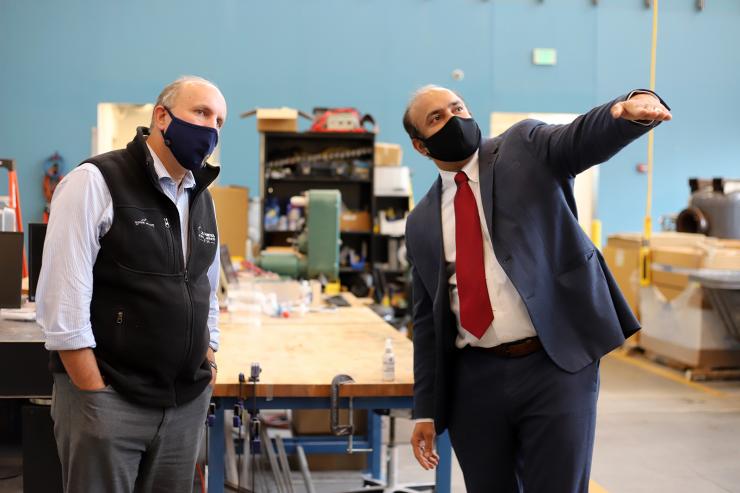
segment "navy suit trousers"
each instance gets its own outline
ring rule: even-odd
[[[453,387],[454,391],[449,426],[450,439],[462,469],[468,493],[587,493],[594,439],[596,408],[599,386],[599,368],[598,361],[575,373],[568,373],[557,367],[542,350],[520,358],[503,358],[483,350],[467,347],[458,351]]]

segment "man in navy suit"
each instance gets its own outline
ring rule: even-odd
[[[439,464],[433,437],[447,429],[465,478],[468,493],[587,493],[593,447],[600,358],[640,328],[600,254],[579,225],[573,191],[574,176],[590,167],[608,160],[622,148],[663,121],[672,119],[668,106],[652,92],[639,89],[592,110],[567,125],[548,125],[531,119],[520,122],[496,138],[485,140],[461,97],[449,89],[429,85],[415,92],[404,115],[404,126],[416,150],[434,161],[441,175],[409,216],[406,230],[407,252],[413,276],[414,412],[416,422],[411,441],[416,458],[426,470]]]

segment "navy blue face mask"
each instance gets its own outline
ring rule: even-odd
[[[165,144],[170,150],[181,166],[191,171],[197,171],[203,167],[207,158],[211,155],[218,142],[218,131],[211,127],[196,125],[175,117],[171,111],[165,107],[172,120],[163,135]]]

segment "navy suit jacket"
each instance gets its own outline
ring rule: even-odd
[[[628,144],[653,128],[622,119],[613,119],[609,111],[613,104],[627,97],[623,96],[580,116],[569,125],[549,125],[531,119],[520,122],[498,137],[483,141],[479,150],[480,181],[482,204],[496,258],[522,298],[546,352],[557,366],[568,372],[577,372],[620,345],[640,327],[619,289],[603,258],[578,223],[572,183],[576,175],[592,166],[606,161]],[[434,418],[438,434],[446,430],[452,377],[455,368],[457,328],[450,304],[443,246],[440,203],[442,178],[438,179],[408,217],[406,229],[407,252],[413,278],[414,418]],[[632,191],[624,191],[626,200]]]

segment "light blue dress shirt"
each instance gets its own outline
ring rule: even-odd
[[[51,214],[45,240],[41,272],[38,280],[36,301],[37,321],[43,329],[45,337],[45,347],[49,350],[71,350],[96,347],[90,319],[90,306],[93,288],[93,269],[100,247],[100,240],[109,230],[113,221],[113,209],[112,198],[100,170],[92,163],[84,163],[73,170],[59,183],[54,193],[50,208],[56,214]],[[147,145],[154,162],[154,168],[163,191],[178,208],[181,226],[183,254],[186,260],[188,244],[186,237],[189,221],[189,202],[188,189],[195,187],[195,178],[189,170],[178,185],[171,177],[154,151]],[[219,249],[217,244],[216,253],[207,274],[211,289],[208,322],[210,345],[214,350],[218,349],[219,340],[217,291],[220,265]]]

